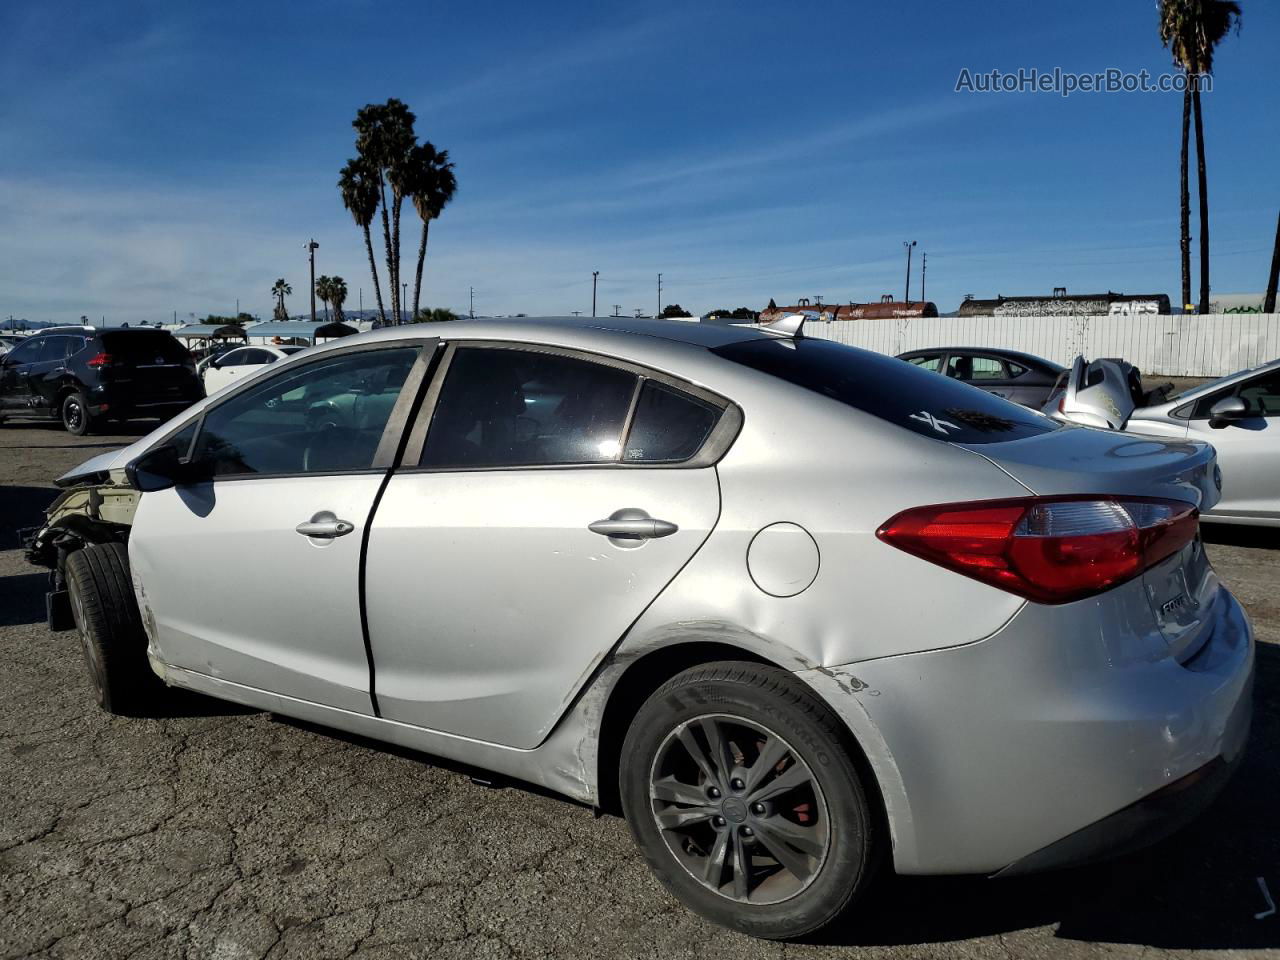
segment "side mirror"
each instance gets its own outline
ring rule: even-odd
[[[206,465],[186,460],[180,456],[176,447],[166,444],[145,453],[126,465],[125,473],[131,487],[141,492],[152,492],[168,489],[180,484],[196,483],[209,480],[213,477]]]
[[[1225,427],[1229,422],[1245,418],[1249,413],[1247,403],[1238,396],[1231,396],[1217,400],[1210,409],[1209,416],[1210,426],[1216,428]]]

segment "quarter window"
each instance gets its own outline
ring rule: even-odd
[[[622,433],[638,379],[633,374],[594,362],[544,352],[485,348],[458,348],[452,357],[433,416],[419,465],[430,467],[493,467],[616,462],[620,458]]]
[[[712,431],[721,412],[718,407],[651,380],[646,380],[643,385],[627,440],[624,459],[628,462],[681,462],[695,455]]]
[[[196,443],[196,458],[210,463],[214,476],[304,474],[369,469],[396,401],[419,351],[416,346],[339,355],[269,376],[264,382],[214,407],[206,415]]]

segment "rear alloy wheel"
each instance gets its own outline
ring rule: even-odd
[[[634,837],[661,882],[686,905],[715,922],[757,937],[788,939],[810,934],[844,914],[872,879],[880,854],[878,832],[856,764],[844,744],[849,736],[832,713],[799,681],[782,670],[743,663],[721,663],[692,669],[670,680],[645,703],[633,722],[622,750],[627,763],[620,777],[623,806]]]
[[[70,604],[97,702],[106,712],[129,715],[143,715],[155,709],[166,695],[166,687],[151,669],[147,659],[147,641],[132,588],[125,544],[113,543],[88,545],[68,556],[65,568]]]
[[[75,391],[64,397],[61,407],[61,419],[66,430],[73,435],[82,436],[88,434],[93,426],[93,422],[89,412],[88,402],[82,393]]]

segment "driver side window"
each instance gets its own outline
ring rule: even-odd
[[[208,463],[215,477],[328,473],[370,468],[398,395],[419,353],[417,346],[341,354],[271,376],[250,390],[235,395],[206,413],[195,447],[194,459]]]

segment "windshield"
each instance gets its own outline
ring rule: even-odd
[[[744,341],[713,349],[717,355],[805,388],[924,436],[960,443],[986,443],[1012,440],[1046,433],[1059,428],[1055,421],[984,391],[901,360],[822,339],[802,338],[793,340],[775,339]]]

